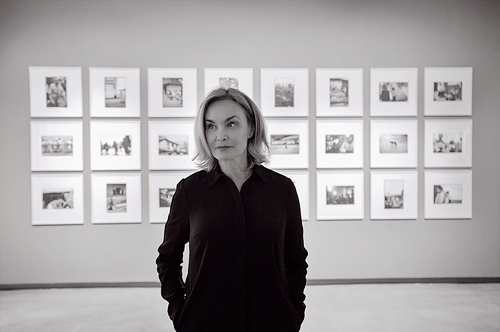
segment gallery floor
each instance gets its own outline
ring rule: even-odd
[[[301,330],[307,332],[364,331],[399,332],[446,331],[463,332],[478,331],[500,331],[500,284],[373,284],[369,285],[306,286],[307,304],[306,319]],[[165,304],[160,297],[158,288],[78,288],[71,289],[16,290],[0,292],[0,332],[28,332],[33,331],[70,332],[83,331],[87,332],[110,331],[132,332],[143,331],[174,331],[165,313]]]

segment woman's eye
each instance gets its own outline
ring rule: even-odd
[[[215,126],[211,124],[210,124],[208,125],[207,126],[207,130],[211,130],[215,128]]]
[[[233,122],[230,122],[230,124],[229,122],[227,126],[229,127],[233,127],[237,124]]]

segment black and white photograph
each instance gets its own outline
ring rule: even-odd
[[[463,134],[459,132],[453,133],[434,133],[433,138],[433,149],[434,153],[461,153],[463,144]]]
[[[113,107],[126,108],[126,77],[105,77],[105,107]]]
[[[100,139],[101,156],[128,156],[132,155],[132,143],[130,135],[103,135]]]
[[[73,209],[73,189],[43,189],[43,209]]]
[[[111,184],[107,183],[107,213],[122,213],[127,212],[127,187],[125,183],[117,184]]]
[[[462,184],[438,184],[434,186],[434,204],[462,204],[463,189]]]
[[[46,97],[47,107],[68,107],[67,100],[67,77],[46,77]]]
[[[300,150],[299,134],[290,134],[288,135],[271,135],[271,154],[299,154]]]
[[[239,87],[239,82],[237,78],[231,77],[220,77],[219,80],[219,86],[226,89],[232,88],[234,89],[238,89]]]
[[[344,107],[349,105],[349,80],[344,78],[330,78],[330,107]]]
[[[327,154],[338,153],[354,153],[354,134],[348,134],[346,135],[325,135],[325,151]]]
[[[462,101],[462,82],[434,82],[434,101]]]
[[[73,136],[53,135],[48,135],[46,136],[41,136],[41,148],[42,156],[73,156]]]
[[[162,93],[163,107],[183,107],[183,78],[162,78]]]
[[[370,208],[371,219],[378,220],[400,220],[417,219],[419,212],[419,191],[418,172],[414,170],[401,171],[397,170],[382,170],[378,171],[371,171],[370,200]]]
[[[354,204],[354,186],[339,186],[327,185],[326,188],[326,205],[349,204]]]
[[[295,79],[292,77],[277,77],[274,79],[275,99],[275,107],[294,107],[295,89]]]
[[[404,180],[384,180],[384,209],[404,209]]]
[[[364,149],[363,128],[364,125],[362,120],[316,120],[316,168],[362,168],[364,158],[363,153]]]
[[[408,134],[381,134],[379,140],[380,138],[380,144],[379,142],[380,150],[380,154],[388,153],[386,154],[399,153],[408,153]]]
[[[447,168],[472,167],[473,145],[473,123],[472,119],[432,119],[430,120],[425,120],[425,132],[424,167]]]
[[[172,199],[175,192],[175,188],[159,188],[159,206],[160,208],[165,207],[170,207],[171,205]]]
[[[379,82],[379,100],[382,102],[404,102],[408,101],[408,97],[409,91],[408,86],[408,82]]]
[[[159,155],[188,155],[188,149],[189,135],[159,135],[158,139],[158,143]]]

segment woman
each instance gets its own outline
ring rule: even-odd
[[[269,148],[264,119],[256,105],[249,97],[237,90],[220,88],[211,92],[202,103],[195,122],[195,132],[197,148],[197,162],[204,169],[180,181],[173,198],[170,213],[165,227],[164,240],[158,250],[157,264],[163,298],[169,302],[168,313],[177,331],[201,332],[206,331],[256,331],[260,332],[299,331],[305,313],[304,296],[307,252],[303,243],[303,233],[298,195],[291,180],[262,166]],[[189,241],[189,268],[186,282],[182,280],[182,261],[184,245]]]

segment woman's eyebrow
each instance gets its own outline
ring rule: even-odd
[[[234,118],[238,119],[240,118],[236,115],[232,115],[234,116],[231,116],[224,120],[224,122],[227,122],[233,119]],[[216,122],[210,119],[205,119],[205,122],[209,122],[214,123]]]

